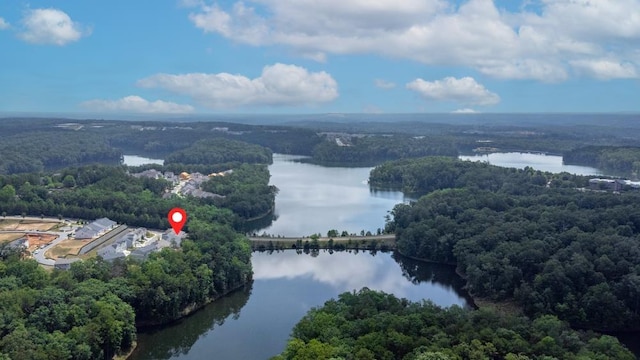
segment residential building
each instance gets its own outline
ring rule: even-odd
[[[107,218],[102,218],[94,221],[86,225],[80,229],[76,231],[75,236],[76,239],[90,239],[102,235],[115,227],[117,223]]]
[[[143,247],[137,248],[131,252],[130,256],[135,259],[140,260],[145,260],[149,255],[151,253],[158,250],[158,241],[154,242],[149,245]]]
[[[181,232],[177,235],[173,229],[170,229],[168,230],[162,234],[162,240],[167,242],[168,243],[169,243],[172,248],[179,248],[181,245],[182,240],[186,237],[186,233],[183,231],[179,231]]]
[[[55,260],[54,269],[66,270],[70,269],[71,264],[75,262],[82,260],[78,258],[68,258],[70,259],[63,258],[59,258]]]

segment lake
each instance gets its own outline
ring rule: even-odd
[[[455,272],[453,267],[419,262],[390,253],[378,253],[374,256],[367,252],[352,253],[346,252],[329,253],[321,251],[316,257],[289,250],[272,254],[264,253],[253,253],[252,260],[254,275],[253,284],[217,301],[174,325],[139,334],[137,347],[130,359],[209,359],[215,354],[215,359],[266,359],[283,351],[292,328],[312,307],[320,306],[326,301],[346,291],[351,291],[365,287],[390,293],[416,301],[428,299],[441,306],[457,305],[469,308],[469,300],[462,288],[464,282]]]
[[[326,234],[328,230],[335,229],[341,232],[345,230],[351,233],[358,233],[362,230],[376,232],[378,228],[384,228],[385,215],[397,204],[411,199],[399,191],[371,190],[367,184],[371,167],[330,167],[298,162],[303,157],[290,155],[274,154],[273,164],[268,167],[271,174],[271,184],[277,186],[279,190],[276,200],[275,213],[276,220],[267,226],[256,230],[260,234],[264,233],[285,236],[306,236],[315,233]]]
[[[301,254],[291,251],[253,254],[254,283],[217,301],[175,324],[139,334],[138,346],[130,359],[136,360],[159,359],[194,359],[211,358],[214,353],[216,359],[266,359],[283,351],[292,328],[311,308],[317,306],[345,291],[359,290],[363,287],[384,291],[416,301],[428,299],[441,306],[458,305],[468,307],[471,302],[463,288],[464,282],[451,267],[414,261],[395,254],[378,252],[374,257],[367,252],[354,253],[340,252],[332,254],[322,251],[316,256]],[[303,157],[275,154],[273,163],[270,167],[271,182],[281,190],[276,198],[275,220],[258,231],[276,235],[295,236],[325,233],[330,229],[345,230],[358,233],[362,230],[374,232],[384,225],[384,218],[394,205],[411,199],[397,191],[371,190],[367,184],[370,168],[327,167],[298,162]],[[545,171],[565,171],[587,175],[600,173],[596,168],[563,166],[561,157],[537,154],[507,153],[462,158],[489,162],[496,165],[522,168],[526,166]],[[619,338],[633,345],[635,335]]]
[[[136,155],[123,155],[123,164],[129,166],[138,166],[150,164],[158,164],[163,165],[165,160],[161,159],[154,159]]]
[[[497,166],[522,169],[528,166],[534,169],[544,171],[555,173],[566,172],[579,175],[602,175],[602,172],[595,168],[585,166],[569,165],[564,164],[561,156],[549,155],[538,153],[509,152],[507,153],[494,153],[486,154],[460,155],[459,158],[463,160],[478,161],[484,161]]]

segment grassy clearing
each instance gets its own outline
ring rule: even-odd
[[[91,241],[89,240],[83,240],[81,241],[72,239],[68,239],[62,241],[52,248],[45,253],[45,257],[53,259],[60,257],[63,257],[67,255],[77,255],[81,248],[85,245]]]
[[[15,230],[15,227],[19,224],[20,220],[8,219],[4,219],[0,220],[0,230]]]
[[[7,234],[0,234],[0,244],[2,244],[16,240],[21,237],[25,235],[24,234],[18,233],[9,233]]]

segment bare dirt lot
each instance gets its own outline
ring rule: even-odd
[[[32,252],[39,248],[40,245],[44,245],[47,244],[56,239],[57,236],[55,235],[35,234],[31,233],[26,235],[29,241],[29,246],[28,251]]]
[[[22,231],[20,230],[33,231],[37,230],[40,231],[47,231],[53,228],[60,223],[56,221],[38,220],[26,220],[4,219],[0,221],[0,230],[13,230]]]
[[[80,249],[85,245],[92,241],[91,239],[82,240],[68,239],[62,241],[52,248],[45,253],[45,257],[55,259],[59,257],[63,257],[67,255],[77,255]]]

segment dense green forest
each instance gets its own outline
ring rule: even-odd
[[[564,163],[590,166],[628,176],[633,174],[636,178],[640,173],[640,147],[624,147],[602,146],[588,146],[579,148],[563,153],[563,159]]]
[[[47,169],[53,169],[95,162],[118,164],[121,157],[121,152],[111,147],[103,137],[97,135],[63,131],[58,129],[50,131],[36,131],[9,136],[1,132],[0,143],[0,174],[14,173],[38,172]]]
[[[220,207],[227,208],[231,210],[242,218],[247,219],[263,216],[272,210],[275,205],[275,196],[278,190],[275,186],[269,184],[270,174],[266,165],[244,164],[234,168],[232,173],[227,175],[214,177],[203,184],[203,190],[224,196],[224,198],[215,199],[215,204]]]
[[[5,286],[0,287],[3,311],[1,330],[7,342],[0,342],[0,352],[8,354],[12,359],[67,358],[81,359],[110,358],[112,354],[127,350],[135,336],[135,326],[164,323],[181,317],[187,309],[196,308],[250,281],[252,274],[250,259],[251,249],[246,238],[234,230],[239,218],[229,210],[219,208],[195,198],[162,198],[166,181],[134,178],[127,174],[126,167],[92,166],[61,170],[57,173],[38,173],[0,176],[0,210],[4,214],[18,214],[74,217],[90,219],[106,216],[127,225],[161,229],[169,227],[165,214],[173,207],[180,206],[187,210],[189,217],[185,230],[189,232],[189,240],[183,241],[180,252],[168,249],[153,254],[146,262],[138,263],[131,259],[110,263],[97,259],[74,263],[68,272],[45,273],[33,260],[18,261],[18,256],[8,256],[0,269]],[[61,355],[52,355],[49,348],[55,340]],[[46,298],[38,303],[40,296],[55,296],[54,300]],[[31,349],[21,356],[20,349]],[[44,332],[50,335],[38,337]]]
[[[504,169],[485,164],[446,159],[431,158],[399,161],[383,165],[372,172],[372,183],[404,186],[415,192],[429,194],[410,205],[399,204],[395,207],[386,230],[396,232],[398,250],[404,255],[447,263],[456,263],[467,280],[467,287],[472,294],[497,300],[516,299],[529,316],[552,314],[576,327],[600,330],[637,330],[640,320],[640,248],[640,192],[627,192],[616,194],[577,190],[584,182],[585,178],[566,174],[552,174],[531,170]]]
[[[241,141],[219,138],[215,139],[208,139],[197,141],[187,148],[180,150],[174,152],[165,157],[165,165],[178,164],[185,164],[208,165],[234,162],[268,164],[272,163],[272,154],[271,150],[258,145],[249,144]]]
[[[423,360],[492,359],[520,360],[533,359],[605,359],[630,360],[636,358],[611,336],[596,336],[592,333],[584,333],[571,330],[567,324],[550,315],[540,317],[532,321],[526,318],[502,314],[487,310],[469,311],[455,306],[445,310],[429,302],[415,303],[379,292],[364,289],[356,293],[342,293],[337,300],[327,301],[322,307],[313,309],[296,325],[286,348],[282,354],[272,359],[384,359]]]
[[[4,257],[0,267],[0,307],[2,314],[0,321],[0,359],[3,353],[13,359],[109,359],[115,354],[128,351],[135,338],[136,325],[162,324],[182,317],[188,309],[194,309],[248,282],[251,278],[250,249],[246,239],[228,226],[210,223],[206,217],[197,212],[190,218],[190,239],[183,242],[181,251],[165,249],[159,253],[154,253],[143,264],[131,259],[109,263],[98,258],[72,264],[71,271],[45,272],[34,260],[20,260],[18,255],[2,251]]]
[[[457,156],[458,152],[450,138],[437,138],[415,137],[404,135],[393,135],[391,136],[376,136],[352,137],[349,144],[344,144],[340,146],[334,141],[325,141],[315,146],[313,150],[313,161],[321,163],[354,164],[376,164],[382,161],[395,159],[419,157],[430,155]]]

